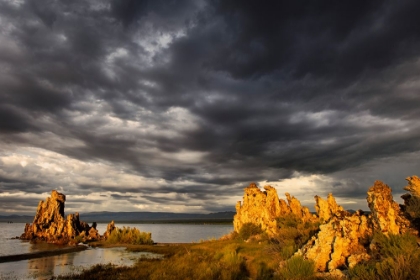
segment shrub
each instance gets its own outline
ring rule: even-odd
[[[277,218],[277,224],[279,228],[289,228],[291,227],[295,228],[300,224],[302,223],[302,220],[297,217],[293,214],[292,213],[290,214],[284,215]]]
[[[301,219],[297,217],[293,214],[289,214],[277,218],[277,224],[279,228],[277,239],[280,244],[289,245],[294,244],[298,247],[303,246],[319,229],[319,223],[314,223],[307,221],[305,222]]]
[[[391,234],[387,236],[381,233],[374,234],[373,244],[375,244],[375,248],[374,252],[375,259],[369,262],[355,266],[354,268],[349,270],[349,275],[351,279],[357,279],[361,280],[368,279],[382,279],[386,280],[405,279],[420,279],[420,272],[417,267],[420,263],[420,251],[418,248],[416,237],[410,234],[396,235]]]
[[[277,218],[278,234],[270,240],[271,245],[269,251],[280,258],[280,260],[284,260],[290,258],[296,250],[305,244],[319,229],[319,224],[310,222],[304,222],[293,214],[289,214]]]
[[[356,265],[356,266],[348,271],[349,277],[350,279],[359,280],[373,280],[377,279],[377,275],[375,267],[375,263],[371,262],[367,262],[369,263],[364,263]]]
[[[375,233],[373,241],[375,245],[377,253],[384,258],[394,258],[401,254],[407,254],[411,255],[415,254],[418,250],[417,240],[416,237],[410,234],[389,234],[388,236],[382,233]]]
[[[76,235],[78,236],[75,236],[74,240],[76,243],[77,244],[83,242],[84,242],[84,237],[80,235]]]
[[[252,223],[245,223],[240,229],[238,234],[240,239],[244,240],[248,240],[250,237],[255,235],[260,234],[263,232],[260,226],[256,225]]]
[[[281,279],[310,279],[315,277],[315,265],[313,261],[309,260],[304,260],[302,256],[295,256],[284,262],[286,263],[279,269],[278,273]]]
[[[107,240],[108,243],[115,244],[119,243],[122,244],[153,244],[153,240],[151,238],[151,233],[145,232],[141,232],[136,228],[124,227],[122,228],[115,228],[111,233]]]

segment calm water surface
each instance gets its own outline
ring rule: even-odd
[[[48,279],[55,275],[65,274],[77,272],[96,264],[105,264],[112,263],[118,265],[132,265],[138,258],[145,257],[155,258],[160,256],[159,255],[141,252],[129,252],[122,248],[103,249],[99,248],[91,248],[84,251],[43,258],[6,263],[0,263],[0,279]],[[202,225],[188,224],[118,224],[117,222],[116,227],[135,227],[142,231],[152,233],[152,238],[155,242],[164,243],[180,243],[197,242],[214,238],[218,238],[232,231],[234,226],[230,225],[212,225],[206,224]],[[25,223],[16,223],[10,224],[4,223],[0,223],[0,255],[10,255],[55,249],[58,248],[54,245],[48,244],[30,244],[29,242],[9,239],[16,236],[20,236],[23,232]],[[98,224],[97,228],[102,235],[106,229],[107,224]]]
[[[110,248],[106,249],[96,248],[91,248],[84,251],[60,255],[7,263],[0,263],[0,279],[49,279],[53,276],[70,274],[80,272],[84,269],[88,268],[95,264],[109,264],[130,266],[133,265],[138,258],[161,258],[162,255],[145,252],[130,252],[125,250],[125,248]]]

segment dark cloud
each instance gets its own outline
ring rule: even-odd
[[[134,197],[135,196],[127,195],[111,194],[111,197],[115,198],[113,199],[124,200],[128,200]]]
[[[226,27],[231,36],[223,56],[219,56],[215,65],[218,69],[227,70],[236,78],[258,76],[277,71],[285,71],[300,77],[307,75],[322,76],[329,76],[339,81],[351,79],[369,69],[381,69],[401,60],[412,56],[415,48],[413,44],[418,44],[418,18],[414,15],[420,8],[416,2],[397,3],[376,1],[356,4],[352,1],[327,1],[302,4],[285,1],[271,1],[263,4],[252,1],[236,1],[216,1],[216,13],[222,16],[227,23]]]
[[[242,188],[251,182],[280,181],[300,174],[321,176],[316,185],[321,192],[333,191],[343,199],[360,199],[374,180],[367,172],[380,176],[399,186],[393,178],[403,179],[407,173],[395,167],[419,152],[419,70],[420,44],[419,19],[420,5],[415,2],[375,1],[357,3],[353,1],[330,1],[301,3],[286,1],[157,1],[46,1],[0,2],[0,191],[5,194],[21,192],[40,194],[59,187],[71,196],[98,193],[97,197],[126,203],[127,211],[136,207],[166,205],[200,207],[205,211],[225,209],[242,194]],[[95,199],[81,198],[72,202],[75,208],[83,201],[94,204]],[[385,162],[388,170],[398,170],[391,177],[379,167]]]

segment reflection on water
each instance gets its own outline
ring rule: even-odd
[[[43,279],[53,275],[66,274],[71,271],[65,271],[70,268],[68,264],[73,264],[73,259],[74,261],[75,254],[66,254],[58,256],[34,259],[28,261],[28,274],[32,276],[37,279]]]
[[[131,252],[124,249],[126,248],[110,248],[106,249],[98,248],[92,248],[84,251],[71,253],[55,256],[41,258],[8,263],[0,263],[0,279],[49,279],[53,276],[77,273],[96,264],[106,264],[111,263],[115,265],[132,266],[136,260],[140,258],[161,258],[163,255],[144,252]]]
[[[43,242],[33,243],[27,241],[23,241],[23,242],[27,242],[29,245],[28,252],[30,253],[44,251],[56,250],[60,249],[69,248],[73,246],[64,245],[60,245]],[[20,252],[23,253],[27,253],[25,252]]]

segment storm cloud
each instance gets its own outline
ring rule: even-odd
[[[110,1],[0,0],[0,212],[29,213],[54,188],[68,195],[70,211],[152,211],[201,212],[233,210],[236,201],[241,199],[243,188],[251,182],[274,185],[280,194],[290,192],[309,206],[314,205],[313,196],[333,192],[346,208],[366,208],[364,201],[367,188],[378,178],[395,189],[396,196],[401,193],[405,177],[419,173],[420,135],[420,29],[420,4],[415,1],[325,1],[319,2],[206,0],[152,1],[115,0]]]

